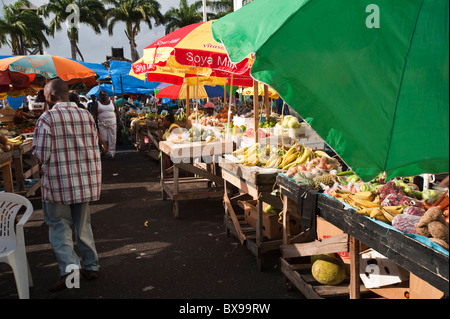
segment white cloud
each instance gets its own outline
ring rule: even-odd
[[[111,47],[124,49],[124,57],[130,59],[131,55],[129,42],[124,33],[124,24],[119,23],[114,27],[114,36],[109,36],[107,30],[103,30],[101,34],[97,35],[92,29],[82,24],[80,26],[80,39],[78,45],[83,56],[86,62],[99,63],[106,61],[106,55],[111,55]],[[66,57],[71,57],[71,51],[66,29],[63,29],[56,34],[54,38],[48,37],[50,46],[44,49],[48,54]],[[147,26],[141,24],[141,31],[137,38],[137,50],[141,56],[144,48],[164,35],[164,26],[154,27],[150,30]],[[161,12],[164,13],[172,7],[179,7],[179,0],[159,0],[161,7]],[[0,48],[0,55],[11,55],[11,49],[6,44]],[[43,5],[49,1],[45,0],[31,0],[30,2],[37,6]],[[16,0],[3,0],[4,5],[13,4]],[[0,15],[3,16],[3,7],[1,4],[0,9]],[[192,4],[195,0],[191,0],[187,3]]]

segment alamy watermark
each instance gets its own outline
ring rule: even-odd
[[[66,24],[68,29],[73,28],[79,28],[80,22],[80,10],[77,4],[70,4],[66,7],[65,11],[66,13],[70,13],[67,18],[66,20]]]
[[[368,4],[365,11],[370,14],[366,17],[365,23],[367,28],[380,28],[380,10],[377,4]]]
[[[66,267],[66,273],[68,273],[68,274],[65,280],[66,287],[70,289],[73,288],[80,288],[80,273],[79,266],[75,264],[71,264]]]

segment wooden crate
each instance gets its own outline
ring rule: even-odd
[[[279,222],[279,215],[270,213],[263,213],[263,235],[269,239],[281,239],[283,235],[283,227],[282,222]],[[241,201],[242,205],[244,209],[245,221],[252,227],[256,228],[257,218],[257,208],[256,210],[257,200],[251,200],[249,201]],[[293,235],[300,233],[300,220],[297,218],[291,218],[290,223],[291,231]],[[268,204],[263,202],[263,210],[264,212]]]

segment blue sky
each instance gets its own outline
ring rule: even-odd
[[[115,27],[113,36],[109,36],[107,30],[103,30],[99,36],[93,30],[86,26],[80,24],[80,34],[82,35],[78,44],[86,62],[99,63],[106,61],[106,55],[111,55],[111,47],[120,48],[124,47],[124,57],[130,59],[130,49],[129,42],[124,33],[124,24],[117,23]],[[60,32],[56,34],[54,38],[48,37],[50,44],[49,48],[43,48],[48,54],[66,57],[71,57],[71,51],[66,29],[63,28]],[[147,26],[141,24],[141,31],[136,39],[138,52],[142,57],[143,48],[164,35],[164,27],[154,27],[150,30]],[[179,0],[159,0],[161,7],[161,12],[164,13],[172,7],[179,7]],[[11,49],[6,44],[0,48],[0,55],[11,55]],[[35,6],[39,6],[48,2],[48,0],[30,0]],[[4,4],[8,5],[15,2],[15,0],[1,0]],[[0,15],[3,16],[3,5],[0,5]],[[195,0],[188,0],[188,4],[192,4]]]

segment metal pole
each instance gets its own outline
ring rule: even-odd
[[[203,6],[203,22],[206,22],[207,21],[206,6],[206,0],[202,0]]]

